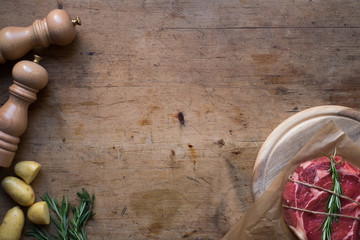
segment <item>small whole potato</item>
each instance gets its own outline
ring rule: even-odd
[[[35,224],[43,225],[51,223],[50,222],[50,218],[49,209],[47,203],[44,201],[39,201],[41,202],[37,202],[30,206],[27,213],[27,216],[30,221],[31,222]]]
[[[41,167],[41,164],[34,161],[20,161],[22,162],[18,162],[14,167],[15,174],[21,178],[28,184],[30,184],[35,178],[39,172]]]
[[[15,201],[20,205],[25,206],[29,206],[33,204],[35,200],[35,194],[33,188],[22,180],[16,177],[10,176],[8,176],[3,179],[1,184],[5,192]]]
[[[21,237],[22,230],[24,225],[25,219],[23,211],[20,207],[16,206],[16,207],[11,208],[6,214],[0,227],[0,240],[19,240]]]

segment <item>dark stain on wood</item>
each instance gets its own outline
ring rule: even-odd
[[[213,218],[212,217],[215,226],[224,236],[228,230],[225,226],[227,225],[227,219],[225,215],[226,213],[226,204],[224,200],[222,200],[216,209],[216,211]]]
[[[152,35],[151,31],[146,31],[145,35],[147,38],[151,38],[152,36]]]
[[[143,119],[138,122],[140,126],[144,126],[151,125],[152,124],[151,120],[147,119]]]
[[[75,135],[81,135],[83,131],[83,124],[79,124],[76,128],[75,131]]]
[[[139,120],[138,123],[140,126],[147,126],[152,124],[152,121],[150,119],[152,114],[160,109],[158,106],[151,106],[148,112],[144,115],[142,120]]]
[[[122,211],[121,213],[121,217],[122,216],[126,214],[127,216],[126,212],[127,210],[127,206],[125,206]]]
[[[288,89],[288,88],[281,86],[277,87],[276,90],[275,95],[286,95],[290,93],[291,93]]]
[[[217,141],[217,144],[221,147],[225,145],[225,143],[223,139],[221,139]]]
[[[132,202],[131,200],[130,207],[132,211],[134,211],[136,216],[140,218],[146,218],[150,219],[152,223],[145,229],[141,227],[140,230],[142,231],[146,231],[146,237],[150,238],[154,238],[158,234],[165,228],[170,228],[173,218],[178,211],[179,207],[182,205],[181,200],[181,195],[177,191],[168,189],[155,189],[155,190],[140,192],[133,193],[131,196]]]
[[[80,102],[79,104],[83,106],[94,106],[98,105],[98,103],[94,101],[88,101],[84,102]]]
[[[235,155],[237,155],[241,154],[241,151],[232,151],[231,153]]]
[[[172,168],[174,168],[178,167],[176,160],[176,154],[174,150],[172,149],[171,148],[170,155],[170,161],[171,159],[170,163],[170,167]]]
[[[238,107],[235,107],[233,113],[235,115],[230,116],[231,119],[238,124],[239,124],[245,127],[247,126],[247,122],[245,118],[245,116]]]
[[[294,107],[292,110],[286,111],[289,112],[299,112],[299,111],[298,107]]]
[[[182,112],[179,112],[178,114],[178,118],[181,125],[185,125],[185,121],[184,116]]]
[[[265,83],[270,84],[286,84],[288,80],[292,79],[293,77],[294,76],[286,75],[275,74],[273,75],[265,75],[264,78]]]
[[[161,107],[155,106],[151,106],[151,107],[147,115],[149,116],[153,114],[155,112],[161,109],[159,108]]]
[[[151,237],[151,234],[159,234],[162,230],[164,226],[163,225],[163,224],[156,222],[149,225],[149,227],[150,233],[146,235],[148,236],[146,237]]]
[[[255,55],[251,55],[251,57],[255,64],[262,65],[266,65],[275,63],[278,60],[279,56],[275,54],[253,54]]]
[[[225,160],[228,168],[229,168],[229,172],[232,179],[232,184],[235,185],[237,184],[240,178],[238,176],[238,172],[237,174],[236,168],[232,162],[230,161],[232,160],[227,159]]]
[[[287,84],[292,83],[299,79],[301,77],[306,75],[306,73],[303,68],[299,68],[295,66],[292,64],[286,64],[282,69],[278,70],[276,74],[275,74],[269,69],[265,70],[264,68],[259,71],[263,74],[264,74],[263,79],[266,85],[267,84]],[[308,74],[307,77],[311,77]]]
[[[188,144],[187,146],[189,147],[190,155],[191,160],[194,166],[194,170],[195,170],[195,166],[197,161],[197,157],[198,157],[196,152],[193,146],[194,145]]]
[[[183,234],[182,238],[186,238],[190,237],[194,234],[197,233],[197,230],[192,230],[194,231],[188,232]]]
[[[169,17],[176,19],[174,18],[177,18],[185,19],[185,16],[175,12],[171,13],[170,12]]]

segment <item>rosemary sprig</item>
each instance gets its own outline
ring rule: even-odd
[[[85,228],[87,221],[94,217],[94,206],[95,196],[96,195],[92,194],[91,198],[89,194],[83,187],[82,192],[78,192],[77,194],[80,200],[80,206],[73,206],[68,202],[68,197],[64,195],[62,200],[59,205],[57,198],[52,198],[49,193],[46,193],[42,196],[40,198],[47,203],[49,207],[55,214],[51,213],[50,216],[52,221],[55,225],[58,231],[57,235],[50,235],[45,229],[41,229],[39,226],[32,224],[31,231],[25,234],[27,236],[34,237],[40,240],[51,240],[54,238],[58,240],[86,240],[87,236]],[[69,210],[72,209],[73,217],[70,221],[69,217]]]
[[[327,206],[326,207],[325,212],[329,214],[337,214],[341,213],[341,206],[340,199],[339,195],[343,195],[343,191],[341,185],[341,178],[336,168],[336,166],[340,164],[342,160],[340,162],[336,162],[335,160],[336,152],[336,147],[333,155],[329,156],[323,152],[323,156],[324,155],[330,159],[330,169],[327,171],[331,172],[332,176],[332,184],[331,191],[335,192],[337,194],[333,194],[332,193],[327,202]],[[328,215],[322,224],[322,240],[331,240],[332,227],[332,223],[335,221],[338,222],[338,218],[339,217],[335,216]]]
[[[36,225],[32,224],[31,225],[31,231],[26,233],[25,236],[33,237],[40,240],[48,240],[52,239],[48,232],[45,230],[38,228]]]
[[[94,217],[95,213],[93,211],[93,204],[95,200],[95,198],[94,193],[91,198],[87,191],[84,189],[82,189],[82,193],[78,192],[77,194],[80,199],[81,199],[81,203],[79,207],[77,206],[73,206],[72,209],[73,214],[73,218],[71,222],[71,229],[69,230],[70,238],[73,239],[82,240],[86,240],[87,236],[84,227],[87,221],[93,217]]]

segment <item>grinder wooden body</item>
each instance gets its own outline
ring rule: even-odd
[[[35,20],[31,26],[25,27],[6,27],[0,31],[0,63],[4,63],[8,60],[14,60],[20,58],[33,48],[36,47],[46,47],[51,44],[66,45],[72,42],[75,37],[75,26],[82,24],[78,17],[72,20],[66,11],[59,9],[51,11],[44,20]]]
[[[33,62],[25,60],[20,62],[15,65],[12,72],[14,83],[9,87],[10,96],[8,100],[0,109],[0,167],[9,167],[11,164],[16,152],[20,139],[19,137],[26,131],[28,120],[28,106],[37,99],[36,93],[47,85],[48,79],[48,72],[41,66],[38,63],[39,58],[36,57]]]

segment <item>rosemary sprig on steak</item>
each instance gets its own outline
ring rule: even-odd
[[[340,214],[341,212],[341,208],[340,197],[336,195],[344,195],[343,194],[343,191],[341,185],[341,178],[336,168],[336,166],[340,164],[342,162],[336,162],[335,158],[336,154],[336,147],[334,153],[334,154],[330,156],[324,153],[323,154],[330,159],[330,169],[327,171],[331,172],[332,176],[332,186],[331,191],[335,192],[336,194],[331,194],[327,202],[327,204],[325,212],[329,214]],[[325,219],[322,225],[322,240],[331,240],[332,226],[333,221],[338,221],[338,216],[334,216],[328,215]]]

